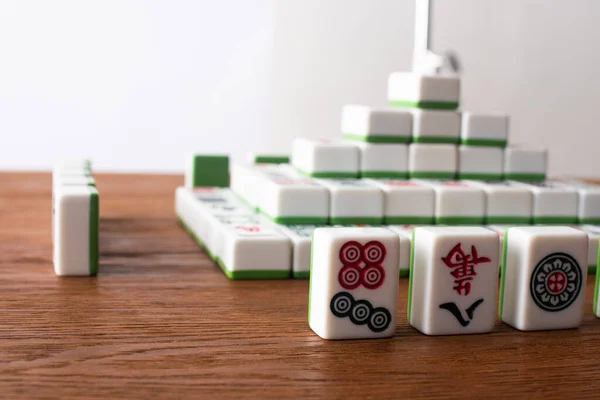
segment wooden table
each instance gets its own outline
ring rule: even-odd
[[[407,280],[401,280],[396,337],[388,340],[324,341],[311,332],[307,324],[308,281],[229,281],[176,222],[173,208],[174,188],[184,182],[180,176],[96,175],[101,196],[101,272],[97,278],[58,278],[53,274],[50,226],[51,200],[50,174],[0,173],[0,397],[162,397],[251,397],[284,399],[293,397],[374,398],[490,397],[567,398],[600,397],[600,320],[592,316],[593,278],[587,281],[585,319],[579,330],[521,333],[498,322],[492,334],[448,337],[426,337],[408,326],[406,318]]]

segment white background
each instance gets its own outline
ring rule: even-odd
[[[339,136],[339,110],[344,103],[385,104],[386,81],[390,71],[410,69],[413,36],[414,0],[178,0],[168,1],[0,0],[0,169],[48,169],[61,158],[89,155],[98,170],[177,172],[183,170],[183,155],[189,151],[229,153],[239,160],[248,151],[289,153],[294,136]],[[595,158],[600,144],[598,129],[600,80],[599,76],[600,2],[592,0],[553,1],[535,0],[437,0],[435,4],[433,50],[456,49],[464,65],[462,109],[504,112],[511,114],[511,142],[546,146],[550,152],[550,174],[600,177]]]

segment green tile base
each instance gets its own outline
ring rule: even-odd
[[[255,164],[287,164],[290,162],[290,158],[287,156],[278,156],[260,155],[256,155],[253,160],[254,165]]]
[[[257,280],[286,279],[290,278],[290,270],[239,270],[235,271],[227,268],[219,258],[217,263],[221,268],[227,277],[232,280]]]
[[[97,190],[91,193],[90,199],[89,226],[88,225],[89,233],[89,272],[90,276],[97,275],[99,267],[99,196]]]
[[[450,225],[483,225],[483,217],[436,217],[435,222],[437,224]]]
[[[482,139],[473,138],[469,139],[461,139],[460,143],[464,145],[475,146],[495,147],[499,147],[503,148],[507,146],[507,140],[487,139]]]
[[[361,171],[360,176],[362,178],[377,178],[398,179],[406,179],[408,176],[408,172],[388,171]]]
[[[531,217],[521,217],[499,216],[489,216],[485,218],[486,224],[494,224],[505,225],[509,224],[522,225],[527,225],[531,224]]]
[[[383,220],[382,218],[372,217],[330,217],[330,225],[339,225],[358,224],[362,224],[375,225],[382,224]]]
[[[456,144],[460,141],[458,137],[445,137],[425,136],[413,136],[412,140],[414,143],[437,144]]]
[[[410,141],[411,137],[409,136],[403,136],[381,135],[374,134],[364,135],[359,135],[348,133],[343,134],[343,136],[346,139],[371,143],[407,143]]]
[[[409,177],[415,179],[446,179],[451,180],[455,178],[456,174],[455,172],[434,172],[436,171],[428,172],[423,172],[413,171],[409,173]]]
[[[553,225],[569,225],[578,223],[576,217],[533,217],[533,224],[537,224],[546,225],[544,224]]]
[[[452,102],[430,101],[402,101],[394,100],[389,102],[390,105],[400,107],[418,108],[425,109],[453,110],[458,108],[459,104],[458,102]]]
[[[461,179],[475,180],[494,181],[499,181],[503,179],[503,176],[500,174],[489,174],[467,173],[462,173],[458,172],[458,178]]]
[[[229,157],[225,155],[194,155],[193,166],[193,174],[192,183],[193,187],[229,187]]]
[[[595,265],[588,265],[588,268],[587,273],[590,274],[595,274],[596,272],[596,270],[597,266]]]
[[[294,271],[292,275],[294,279],[309,279],[310,277],[310,271]]]
[[[399,274],[400,278],[404,278],[409,276],[409,270],[400,270]]]
[[[499,295],[498,314],[500,319],[502,319],[503,313],[503,305],[504,295],[506,276],[506,262],[507,258],[508,238],[510,228],[505,231],[505,233],[503,241],[502,256],[500,272],[500,284]]]
[[[523,174],[513,173],[509,173],[504,175],[504,179],[508,180],[527,181],[544,181],[546,178],[545,174]]]
[[[384,223],[390,225],[430,225],[434,223],[434,219],[433,216],[429,217],[405,216],[393,216],[389,217],[384,217]]]
[[[297,168],[296,169],[298,172],[304,175],[315,178],[330,178],[334,179],[349,178],[358,178],[359,174],[358,170],[357,172],[338,172],[334,171],[322,172],[307,172]]]
[[[579,224],[598,225],[600,225],[600,218],[590,218],[586,219],[579,219]]]
[[[414,274],[414,258],[415,230],[413,229],[411,236],[411,244],[409,264],[409,283],[408,287],[407,308],[407,318],[409,325],[411,321],[411,316],[412,294],[412,290]]]
[[[274,217],[268,214],[261,209],[257,209],[258,212],[278,224],[285,225],[326,225],[328,222],[328,217],[311,217],[289,216],[282,216]]]

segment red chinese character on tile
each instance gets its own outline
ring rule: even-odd
[[[441,258],[445,265],[452,269],[451,274],[455,279],[455,286],[452,288],[460,295],[469,295],[471,288],[471,283],[474,276],[476,276],[475,266],[481,264],[491,262],[491,259],[487,257],[479,257],[478,252],[475,246],[471,246],[471,254],[465,254],[462,248],[462,243],[459,243],[454,246],[446,256]]]
[[[386,181],[387,185],[392,186],[408,187],[412,187],[419,186],[417,183],[408,181]]]
[[[249,232],[260,232],[260,230],[261,230],[259,226],[239,226],[235,228],[237,229]]]

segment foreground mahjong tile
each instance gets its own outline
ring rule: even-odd
[[[455,144],[459,142],[460,128],[460,114],[455,111],[425,110],[413,110],[413,126],[412,141],[416,143],[446,143]]]
[[[343,135],[346,139],[356,140],[375,143],[409,143],[412,132],[412,115],[410,111],[392,108],[376,109],[367,106],[357,105],[345,105],[342,110],[341,127]]]
[[[53,218],[54,224],[54,252],[53,256],[55,275],[70,276],[85,276],[96,275],[98,271],[99,259],[98,247],[99,239],[99,201],[97,188],[91,186],[61,186],[56,188],[56,192],[54,196],[54,214]]]
[[[578,222],[581,224],[600,224],[600,186],[580,181],[571,180],[569,181],[561,181],[555,182],[572,188],[578,192],[579,199],[578,212]]]
[[[453,225],[458,224],[462,225],[467,224],[483,224],[485,211],[485,195],[483,190],[463,182],[451,181],[427,181],[423,180],[422,183],[433,188],[435,195],[435,223]]]
[[[311,249],[312,235],[314,230],[320,226],[316,225],[291,225],[287,226],[283,225],[277,225],[278,229],[284,234],[288,236],[291,241],[293,247],[292,256],[292,276],[297,279],[305,279],[310,277],[310,267]]]
[[[290,156],[285,155],[265,154],[247,153],[247,161],[251,164],[289,164],[290,160]]]
[[[408,163],[409,175],[412,178],[429,179],[454,179],[457,173],[458,163],[457,146],[449,144],[435,144],[411,143],[409,146],[409,165]]]
[[[191,188],[196,187],[229,187],[229,157],[225,155],[216,155],[188,154],[186,159],[185,182],[185,187]]]
[[[293,143],[292,162],[293,166],[302,173],[313,177],[328,178],[356,178],[359,174],[359,151],[357,147],[346,141],[326,139],[318,139],[296,138]]]
[[[423,75],[407,72],[394,72],[389,76],[388,83],[388,99],[390,103],[395,106],[408,107],[415,107],[429,109],[458,109],[460,90],[460,81],[458,76],[432,75]]]
[[[461,145],[458,148],[458,172],[457,174],[459,179],[492,180],[501,180],[503,172],[503,161],[504,151],[502,148],[481,146]]]
[[[409,275],[410,263],[410,254],[412,234],[414,227],[413,225],[391,225],[385,227],[399,236],[400,245],[399,262],[399,277],[406,277]]]
[[[360,151],[360,175],[364,178],[406,178],[408,175],[408,145],[403,144],[367,143],[357,142],[356,145]]]
[[[503,175],[505,179],[524,181],[542,181],[546,179],[547,161],[547,151],[544,149],[539,149],[516,146],[510,146],[505,148],[504,153],[504,162]]]
[[[258,198],[258,205],[259,211],[277,223],[289,225],[306,224],[327,224],[330,211],[330,194],[328,189],[309,178],[296,176],[269,173],[265,173],[259,181]]]
[[[444,335],[482,333],[492,331],[495,322],[498,280],[498,264],[499,244],[497,234],[483,227],[416,227],[413,231],[408,302],[408,320],[411,325],[426,335]]]
[[[466,145],[481,146],[506,147],[509,127],[509,119],[507,115],[480,114],[468,112],[463,112],[461,124],[461,143]]]
[[[585,232],[588,236],[589,240],[588,247],[588,274],[592,274],[596,272],[597,265],[600,235],[600,226],[588,225],[579,225],[574,227]]]
[[[507,181],[497,182],[471,181],[462,181],[467,185],[481,188],[485,193],[486,198],[485,213],[485,222],[488,224],[530,224],[532,220],[533,206],[533,194],[529,188],[522,186],[516,186]]]
[[[524,183],[511,181],[506,184],[509,184],[518,187],[524,187],[529,189],[532,193],[533,198],[532,213],[532,220],[534,224],[573,224],[577,223],[578,207],[579,200],[577,190],[552,181]]]
[[[353,179],[322,179],[317,181],[329,190],[330,205],[329,210],[329,220],[331,224],[381,224],[383,220],[383,208],[384,198],[382,190],[366,181]]]
[[[399,240],[397,235],[384,228],[316,228],[313,234],[313,245],[311,261],[308,323],[316,334],[325,339],[352,339],[389,337],[394,334],[396,327],[396,320],[398,288]]]
[[[418,181],[402,180],[368,179],[367,182],[377,186],[383,191],[384,197],[384,222],[387,224],[433,224],[434,220],[435,198],[435,193],[431,187]]]
[[[501,320],[517,329],[524,331],[577,328],[580,324],[583,314],[588,258],[588,236],[583,232],[574,228],[558,226],[538,226],[534,227],[509,227],[505,233],[501,278],[499,313]]]

